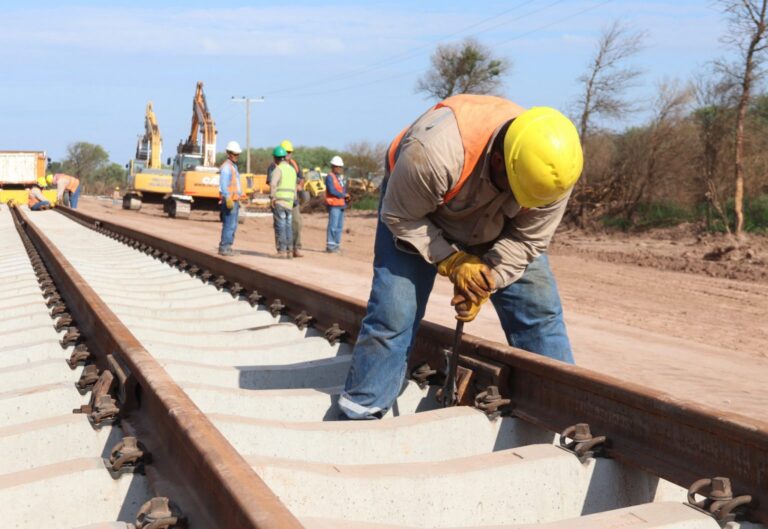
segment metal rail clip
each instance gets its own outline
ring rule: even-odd
[[[511,400],[502,397],[497,386],[488,386],[486,390],[477,394],[475,397],[475,407],[485,412],[492,421],[502,415],[502,408],[511,404]]]
[[[560,447],[573,453],[583,462],[590,458],[602,455],[603,449],[608,443],[606,436],[592,436],[589,424],[585,423],[579,423],[566,428],[560,435]]]
[[[113,479],[119,479],[123,474],[132,473],[144,473],[144,465],[151,463],[151,454],[147,452],[146,447],[133,436],[126,436],[111,449],[109,458],[103,458],[105,466]]]
[[[154,497],[143,505],[138,512],[135,527],[137,529],[167,529],[180,528],[184,526],[184,519],[178,508],[166,497]]]
[[[334,323],[331,327],[326,330],[324,334],[325,338],[329,341],[330,345],[334,345],[339,342],[342,342],[348,336],[348,332],[340,327],[338,323]]]
[[[739,513],[735,512],[738,508],[746,506],[752,502],[752,496],[748,495],[734,496],[730,479],[725,477],[716,477],[711,479],[707,478],[698,480],[692,484],[688,491],[687,501],[689,505],[713,517],[723,526],[729,522],[734,521]],[[696,502],[695,495],[704,496],[702,500]]]

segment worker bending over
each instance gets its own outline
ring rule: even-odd
[[[28,206],[31,211],[45,210],[51,208],[51,204],[45,197],[42,192],[40,184],[36,182],[28,191]]]
[[[220,206],[220,217],[222,224],[222,229],[218,252],[222,256],[230,256],[234,255],[232,248],[238,223],[239,207],[239,200],[242,193],[239,173],[237,163],[241,150],[240,145],[235,141],[230,141],[226,147],[227,158],[220,166],[219,188],[221,205]]]
[[[53,181],[56,183],[57,189],[57,202],[76,210],[81,189],[80,181],[77,177],[63,173],[58,173],[53,177]]]
[[[283,146],[279,145],[273,149],[273,159],[276,166],[272,172],[270,183],[270,195],[273,214],[274,228],[278,246],[277,253],[279,257],[294,258],[293,245],[292,222],[292,212],[297,196],[297,173],[293,166],[286,161],[287,152]]]
[[[343,161],[341,157],[337,155],[330,160],[331,170],[327,175],[325,180],[326,194],[325,200],[329,215],[327,230],[327,246],[326,251],[330,253],[336,253],[340,251],[341,240],[343,229],[345,209],[349,201],[349,196],[347,192],[347,183],[343,173]]]
[[[437,274],[448,277],[454,285],[453,304],[459,320],[472,321],[490,297],[510,345],[572,364],[572,354],[557,289],[545,251],[562,217],[572,188],[582,172],[583,156],[577,132],[570,120],[552,108],[538,107],[527,110],[507,100],[490,96],[458,95],[437,104],[398,135],[388,149],[374,253],[374,276],[370,297],[339,406],[346,416],[353,419],[381,418],[391,406],[403,386],[409,353]]]

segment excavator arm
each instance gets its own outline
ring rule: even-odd
[[[137,145],[136,160],[146,161],[146,167],[153,169],[162,169],[162,142],[156,117],[152,107],[151,100],[147,105],[145,113],[145,134],[139,138]]]
[[[199,80],[193,101],[193,110],[191,128],[189,137],[184,143],[179,145],[179,152],[190,154],[203,154],[203,165],[209,167],[215,167],[216,143],[216,134],[215,125],[207,106],[207,102],[203,90],[203,83]],[[198,135],[202,134],[202,150],[198,142]]]

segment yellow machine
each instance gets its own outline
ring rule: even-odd
[[[0,202],[5,203],[11,200],[18,204],[28,204],[28,191],[33,184],[38,183],[45,188],[46,178],[46,170],[49,161],[44,151],[0,151]],[[55,189],[43,189],[43,194],[52,205],[56,203],[57,194]]]
[[[312,198],[315,198],[319,196],[324,196],[326,190],[324,177],[320,171],[319,167],[312,171],[307,171],[305,174],[305,182],[304,189],[309,192]]]
[[[162,169],[162,142],[156,117],[152,107],[152,103],[148,102],[145,114],[145,133],[138,139],[135,158],[129,162],[128,190],[123,198],[123,209],[140,210],[143,201],[152,202],[161,202],[172,190],[172,175],[170,170]]]
[[[164,210],[170,216],[176,218],[188,218],[192,209],[217,209],[219,202],[219,169],[215,166],[216,148],[216,134],[215,125],[209,111],[203,90],[203,83],[198,81],[193,102],[193,110],[190,134],[186,141],[179,143],[172,170],[172,192],[165,197]],[[254,189],[245,175],[241,175],[241,188],[244,194],[250,194]]]

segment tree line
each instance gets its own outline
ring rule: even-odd
[[[576,81],[580,90],[571,115],[582,139],[586,166],[571,198],[566,220],[585,228],[606,224],[623,228],[640,227],[687,220],[702,220],[708,229],[725,231],[740,236],[745,231],[768,231],[768,156],[766,152],[768,95],[758,90],[766,72],[764,67],[768,45],[766,30],[768,0],[719,0],[729,31],[723,43],[734,52],[733,59],[714,59],[707,69],[688,81],[663,80],[657,83],[656,96],[646,105],[628,99],[627,92],[640,83],[643,72],[631,64],[631,59],[644,47],[647,36],[616,21],[604,29],[583,74]],[[497,94],[513,64],[507,59],[495,57],[489,48],[470,38],[458,44],[440,45],[432,56],[430,69],[417,81],[416,90],[437,101],[458,93]],[[650,117],[643,124],[616,131],[600,125],[607,122],[623,122],[638,110],[649,110]]]

